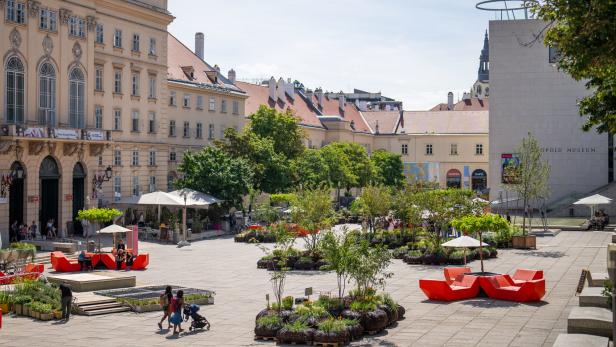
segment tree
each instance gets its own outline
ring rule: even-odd
[[[470,215],[454,219],[451,223],[456,228],[479,236],[480,246],[479,245],[480,252],[481,268],[481,272],[484,272],[482,236],[483,232],[490,231],[497,232],[509,228],[509,223],[504,218],[499,215],[493,214],[485,214],[483,215]]]
[[[328,269],[336,272],[338,289],[338,297],[342,299],[344,296],[350,273],[353,251],[355,240],[352,233],[348,233],[346,227],[341,234],[338,234],[333,231],[329,231],[324,234],[320,242],[319,247],[324,259],[328,264]]]
[[[575,79],[585,81],[587,89],[591,90],[592,94],[579,101],[580,115],[587,117],[583,129],[587,131],[596,125],[598,132],[616,133],[616,39],[616,28],[614,24],[616,16],[616,1],[598,1],[545,0],[536,4],[534,9],[540,19],[547,21],[545,40],[546,45],[557,48],[560,55],[558,63],[559,68],[567,72]]]
[[[328,174],[327,165],[320,150],[314,149],[307,149],[302,154],[292,162],[292,170],[294,174],[294,184],[301,189],[313,189],[323,187],[330,186],[329,178]]]
[[[122,212],[114,208],[90,208],[90,209],[78,211],[76,220],[85,220],[91,223],[96,223],[99,228],[102,223],[106,223],[111,222],[116,218],[122,216],[123,214]],[[100,250],[100,236],[99,238],[99,252]]]
[[[362,188],[368,185],[374,176],[374,168],[365,148],[357,143],[335,143],[331,145],[337,146],[342,150],[343,154],[347,157],[352,179],[348,180],[346,185],[347,191],[354,187]]]
[[[339,203],[340,197],[340,188],[349,186],[356,179],[351,169],[351,165],[349,159],[344,152],[341,146],[336,143],[332,143],[325,146],[320,149],[321,155],[325,164],[324,168],[327,173],[327,179],[330,183],[331,186],[336,188],[336,202]]]
[[[401,232],[404,236],[407,226],[411,227],[412,237],[412,241],[415,242],[415,232],[418,226],[422,225],[423,217],[422,208],[417,203],[417,192],[414,191],[412,187],[408,186],[401,190],[397,190],[393,196],[391,208],[395,218],[399,219],[401,223]]]
[[[363,238],[355,238],[350,252],[348,270],[350,278],[355,279],[357,294],[360,298],[365,298],[369,289],[377,286],[384,287],[386,279],[392,277],[391,273],[385,272],[391,261],[391,253],[384,245],[379,245],[372,247],[367,239]]]
[[[405,181],[405,177],[403,173],[403,164],[401,159],[401,155],[392,153],[381,149],[372,152],[371,160],[374,168],[374,179],[377,184],[393,187],[401,187]]]
[[[380,186],[369,186],[364,188],[358,200],[359,207],[359,211],[368,222],[368,232],[373,233],[375,228],[374,227],[376,218],[388,215],[391,205],[391,195],[387,187]]]
[[[223,204],[227,207],[241,207],[243,197],[249,193],[249,189],[252,184],[253,173],[249,164],[245,159],[231,157],[218,147],[207,147],[200,151],[195,153],[189,152],[185,154],[179,166],[179,171],[183,173],[184,177],[178,180],[177,185],[181,188],[189,188],[210,194],[224,201]]]
[[[317,247],[318,237],[319,232],[329,229],[333,223],[334,211],[332,207],[330,192],[329,188],[322,188],[311,190],[303,190],[297,193],[297,199],[291,203],[291,213],[293,222],[297,224],[308,231],[306,238],[306,248],[311,254],[315,252]]]
[[[546,198],[549,194],[549,189],[548,182],[550,174],[550,164],[546,161],[542,161],[542,156],[539,144],[537,140],[530,132],[527,137],[522,139],[521,143],[516,150],[519,161],[518,166],[512,165],[509,169],[513,174],[513,182],[505,185],[506,189],[510,190],[516,193],[518,197],[522,199],[525,212],[523,218],[523,232],[526,236],[526,219],[528,210],[530,207],[530,203],[533,199],[540,198]]]
[[[274,151],[281,154],[288,159],[293,159],[302,154],[305,148],[303,142],[306,137],[305,133],[299,125],[299,119],[289,108],[283,113],[263,105],[262,104],[255,113],[249,116],[250,122],[247,127],[247,131],[259,137],[272,140]]]

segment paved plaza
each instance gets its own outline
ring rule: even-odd
[[[605,272],[606,256],[605,246],[611,239],[611,233],[595,232],[563,232],[555,237],[538,238],[538,249],[534,251],[500,250],[499,257],[485,262],[486,271],[512,273],[517,267],[545,269],[547,292],[543,302],[536,304],[521,304],[480,298],[450,303],[428,302],[418,286],[418,278],[442,278],[442,267],[434,266],[408,265],[396,259],[390,269],[396,275],[387,282],[387,289],[407,310],[406,319],[379,335],[368,337],[351,345],[361,346],[551,346],[558,334],[566,332],[567,317],[571,308],[579,304],[575,292],[581,270],[586,267],[595,272]],[[211,331],[173,336],[166,331],[160,332],[155,324],[161,315],[157,312],[140,314],[126,313],[95,317],[73,316],[69,323],[33,321],[29,318],[10,318],[5,316],[0,334],[0,346],[40,346],[44,345],[79,346],[168,346],[173,345],[194,346],[227,346],[276,345],[253,340],[254,317],[258,311],[265,307],[265,293],[272,293],[267,271],[256,269],[256,261],[264,252],[254,245],[234,242],[231,237],[196,242],[186,248],[142,242],[139,248],[151,254],[149,270],[137,273],[138,285],[174,284],[216,291],[215,305],[202,307],[202,311],[212,324]],[[313,287],[315,292],[336,290],[335,275],[330,273],[308,272],[293,272],[288,276],[285,295],[302,296],[305,287]],[[479,261],[471,264],[474,270],[479,270]]]

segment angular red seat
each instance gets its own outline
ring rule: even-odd
[[[100,260],[108,269],[113,270],[117,269],[116,259],[112,254],[108,253],[103,253],[101,254],[100,255]],[[127,264],[123,263],[122,264],[121,269],[125,269]]]
[[[450,284],[443,280],[419,279],[419,286],[424,293],[430,300],[451,301],[466,299],[476,297],[479,292],[479,282],[477,276],[460,275]]]
[[[149,253],[141,253],[136,256],[136,257],[133,262],[133,265],[131,266],[131,270],[142,270],[146,269],[149,264]]]
[[[486,276],[480,277],[480,286],[489,297],[494,299],[521,302],[540,301],[545,294],[545,280],[543,279],[527,281],[519,286],[517,287],[509,275],[497,275],[495,276]]]
[[[27,263],[24,270],[25,270],[26,273],[43,273],[44,271],[44,265],[41,263]]]
[[[469,267],[446,267],[443,269],[445,281],[449,284],[453,283],[458,275],[459,275],[471,272],[471,268]]]
[[[542,279],[544,278],[543,274],[543,270],[521,269],[517,269],[513,275],[511,276],[515,286],[520,286],[524,283],[530,281]]]
[[[70,260],[66,257],[63,255],[61,256],[56,256],[55,259],[55,266],[52,265],[55,271],[62,272],[73,272],[80,271],[81,267],[77,260]]]
[[[63,257],[65,256],[63,252],[59,251],[55,251],[50,253],[50,260],[52,267],[52,268],[56,269],[57,265],[56,259],[59,257]]]

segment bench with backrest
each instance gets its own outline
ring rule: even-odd
[[[81,267],[78,261],[69,259],[62,252],[56,251],[50,254],[52,266],[55,271],[62,272],[71,272],[80,271]]]
[[[479,281],[481,288],[489,297],[494,299],[521,302],[539,301],[545,294],[545,280],[543,279],[527,281],[519,286],[517,287],[509,275],[497,275],[495,276],[482,276]]]
[[[443,269],[444,275],[444,277],[447,283],[450,284],[454,282],[458,275],[459,275],[471,272],[471,268],[469,267],[446,267]]]
[[[477,276],[459,275],[458,276],[451,284],[451,285],[444,280],[420,279],[418,284],[426,296],[431,300],[451,301],[471,298],[477,296],[479,292],[479,284]]]
[[[544,275],[542,270],[522,269],[517,269],[513,275],[511,276],[515,286],[520,286],[524,283],[535,280],[543,279]]]
[[[145,270],[149,264],[149,254],[147,253],[139,253],[135,258],[131,267],[130,266],[131,270]]]

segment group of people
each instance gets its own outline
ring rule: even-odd
[[[600,230],[604,230],[605,226],[609,225],[609,216],[603,209],[599,209],[601,210],[596,211],[593,216],[590,220],[589,227],[589,229]]]
[[[159,329],[163,329],[162,323],[167,319],[167,329],[170,330],[173,323],[173,334],[176,335],[183,331],[181,324],[183,320],[182,315],[182,310],[184,306],[184,295],[183,290],[178,290],[174,298],[171,286],[167,286],[164,293],[160,297],[160,302],[163,313],[163,317],[158,323]]]
[[[126,263],[127,268],[128,267],[132,266],[135,258],[133,254],[129,251],[127,251],[124,241],[120,239],[117,245],[115,250],[116,264],[116,270],[121,270],[124,263]]]
[[[33,220],[29,226],[27,223],[20,223],[15,220],[11,225],[9,232],[9,236],[10,242],[17,242],[25,240],[48,239],[52,239],[57,237],[57,230],[55,226],[55,219],[49,219],[46,224],[45,227],[39,230],[37,223]]]

